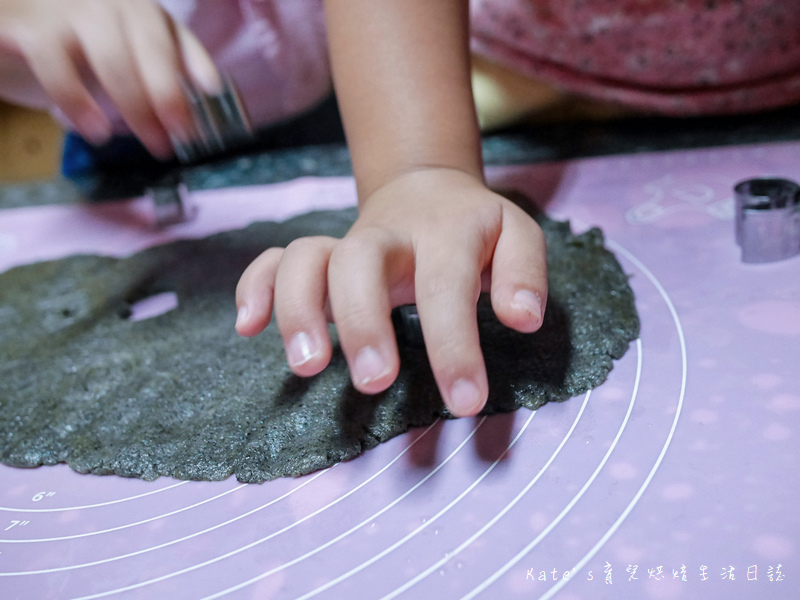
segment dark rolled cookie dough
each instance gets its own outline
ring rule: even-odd
[[[65,462],[81,473],[114,474],[151,480],[163,475],[181,479],[222,480],[233,474],[242,482],[259,482],[283,476],[298,476],[356,456],[412,427],[427,425],[440,416],[449,417],[438,394],[424,350],[401,347],[402,368],[397,382],[386,392],[370,398],[353,389],[342,353],[335,349],[331,365],[320,375],[304,380],[293,375],[287,366],[281,340],[274,324],[257,338],[244,339],[234,332],[234,287],[243,269],[267,246],[284,246],[301,235],[344,235],[357,214],[352,210],[304,215],[283,223],[257,223],[245,229],[151,248],[126,259],[80,256],[15,268],[0,276],[0,462],[24,468]],[[518,334],[498,323],[485,298],[479,302],[480,329],[492,393],[486,412],[503,412],[567,399],[600,384],[638,333],[639,323],[627,278],[596,229],[574,237],[567,224],[540,218],[547,239],[550,292],[544,326],[535,334]],[[127,319],[130,303],[163,291],[175,291],[180,307],[156,318],[135,322]]]

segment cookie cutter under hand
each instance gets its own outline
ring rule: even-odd
[[[254,138],[252,127],[243,103],[233,83],[224,78],[222,90],[219,94],[213,95],[205,94],[188,84],[184,86],[193,119],[196,137],[187,141],[178,140],[174,135],[171,139],[177,159],[183,163],[190,163],[244,146],[251,142]]]
[[[736,241],[742,250],[742,261],[746,263],[762,263],[782,260],[800,254],[800,185],[791,180],[779,178],[757,178],[743,181],[735,185],[736,215]]]
[[[413,304],[397,306],[392,312],[392,319],[398,340],[403,345],[410,348],[419,349],[425,348],[425,344],[417,307]]]

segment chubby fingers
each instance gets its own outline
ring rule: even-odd
[[[185,142],[196,135],[193,121],[183,88],[184,74],[206,94],[219,94],[222,89],[221,78],[210,56],[194,34],[181,24],[174,22],[162,8],[154,4],[144,3],[125,23],[130,46],[144,92],[162,129],[170,136]]]
[[[111,135],[111,125],[86,86],[81,71],[86,66],[111,100],[130,129],[155,157],[166,160],[173,155],[171,137],[184,141],[194,136],[194,124],[182,84],[187,77],[207,93],[218,93],[222,87],[219,73],[202,45],[188,29],[177,23],[154,1],[103,0],[99,2],[84,2],[73,7],[73,12],[57,26],[49,26],[44,35],[22,35],[19,43],[32,71],[48,94],[87,140],[96,144],[104,143]]]
[[[223,87],[221,76],[209,53],[196,36],[182,24],[173,22],[174,33],[179,41],[184,68],[194,85],[207,94],[214,95],[219,94]]]
[[[257,335],[268,325],[272,317],[275,285],[280,260],[284,252],[284,248],[270,248],[257,257],[244,271],[237,285],[236,292],[237,318],[236,323],[236,329],[239,334],[248,337]]]
[[[337,244],[328,268],[329,296],[342,350],[347,360],[354,386],[363,393],[374,394],[383,391],[393,383],[399,371],[399,357],[391,315],[392,306],[389,289],[395,283],[393,279],[414,261],[410,252],[403,252],[393,246],[392,241],[379,230],[366,229],[346,237]],[[387,270],[391,263],[393,272]]]
[[[275,280],[275,312],[286,352],[288,364],[295,374],[302,376],[312,376],[323,370],[331,360],[332,348],[328,332],[325,308],[328,294],[327,273],[330,257],[337,240],[327,237],[320,236],[300,238],[289,244],[282,256]]]
[[[214,94],[221,90],[221,79],[211,59],[199,41],[188,29],[177,23],[153,0],[76,0],[72,2],[20,3],[1,26],[5,43],[22,56],[41,87],[85,138],[96,145],[106,142],[113,134],[111,122],[100,107],[84,77],[90,73],[114,104],[130,129],[157,158],[166,159],[172,156],[171,136],[183,140],[194,136],[194,126],[189,106],[183,92],[186,76],[204,92]]]
[[[488,396],[488,385],[486,369],[480,345],[477,321],[477,302],[481,286],[480,276],[485,259],[482,255],[482,245],[472,238],[455,244],[452,239],[442,235],[431,247],[417,249],[416,291],[417,307],[430,363],[445,404],[454,415],[459,417],[475,415],[484,407]]]
[[[180,65],[177,59],[176,44],[169,27],[166,15],[157,7],[147,2],[143,2],[116,10],[97,11],[92,20],[76,19],[75,26],[84,56],[99,83],[108,95],[131,130],[155,157],[162,159],[168,159],[172,153],[167,127],[184,129],[189,127],[189,114],[180,89]]]
[[[52,18],[54,11],[42,12],[41,7],[31,4],[32,14],[14,16],[13,11],[8,22],[0,24],[10,28],[0,27],[10,43],[24,59],[32,74],[45,93],[62,111],[84,138],[95,144],[102,144],[112,136],[111,124],[83,81],[79,67],[80,41],[68,21]],[[20,7],[26,6],[20,2]]]
[[[24,35],[19,41],[20,47],[32,72],[48,96],[61,110],[85,139],[96,145],[104,144],[113,135],[110,122],[84,84],[67,46],[62,44],[57,31],[47,31],[43,36]]]
[[[547,275],[545,242],[541,227],[520,208],[509,202],[504,209],[501,233],[496,244],[492,262],[491,283],[491,298],[493,310],[500,321],[505,325],[523,333],[531,333],[541,328],[547,297]]]
[[[175,34],[175,26],[164,10],[155,5],[143,2],[126,20],[123,24],[138,82],[134,79],[132,87],[142,88],[134,92],[140,97],[127,99],[110,90],[110,94],[134,133],[138,135],[148,148],[158,148],[166,144],[171,152],[170,134],[181,140],[188,141],[193,135],[193,124],[181,84],[183,65],[178,38]],[[141,101],[143,105],[151,107],[151,112],[137,111],[133,99]]]
[[[269,324],[274,310],[286,352],[288,364],[295,374],[302,376],[312,376],[323,370],[330,360],[332,351],[327,325],[326,305],[327,295],[327,272],[330,255],[337,240],[321,236],[303,238],[293,241],[286,249],[272,248],[264,252],[249,265],[241,277],[236,290],[237,316],[236,331],[243,336],[256,336]]]

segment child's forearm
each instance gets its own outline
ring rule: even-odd
[[[449,168],[481,178],[480,140],[471,92],[468,41],[468,3],[464,0],[325,0],[334,78],[359,188],[359,195],[362,200],[399,174],[424,168]]]

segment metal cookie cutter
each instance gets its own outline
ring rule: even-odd
[[[399,342],[408,347],[416,349],[421,349],[425,348],[424,339],[416,305],[410,304],[396,307],[392,312],[392,319]]]
[[[757,178],[743,181],[735,185],[736,213],[736,240],[742,251],[742,261],[746,263],[761,263],[781,260],[800,254],[800,185],[790,180],[778,178]]]
[[[196,207],[190,200],[188,187],[176,177],[162,180],[157,184],[146,189],[145,196],[149,201],[150,209],[152,210],[153,228],[162,229],[173,225],[191,220],[196,214]]]
[[[247,113],[235,87],[230,80],[224,79],[222,91],[216,95],[209,95],[202,93],[188,83],[184,88],[190,105],[196,133],[196,139],[184,141],[172,137],[172,143],[178,160],[183,163],[189,163],[243,146],[252,141],[254,134]]]

